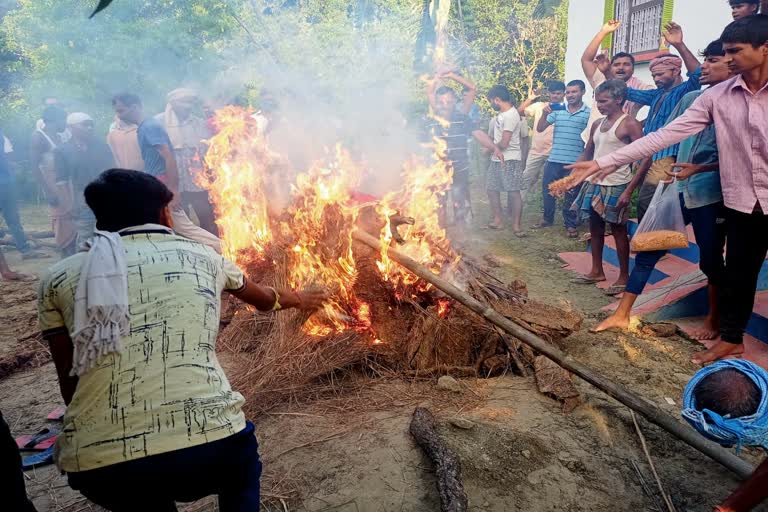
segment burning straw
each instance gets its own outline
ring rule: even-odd
[[[235,353],[234,383],[248,398],[248,412],[255,416],[282,402],[332,390],[327,376],[374,358],[380,365],[404,375],[445,373],[446,368],[461,375],[486,375],[506,370],[511,361],[518,373],[526,374],[536,355],[523,349],[509,353],[510,339],[476,315],[457,306],[426,282],[387,258],[387,248],[400,242],[397,249],[436,274],[449,276],[475,297],[488,302],[534,331],[555,340],[578,328],[581,320],[577,315],[530,300],[518,285],[507,285],[491,275],[482,265],[459,256],[452,248],[437,218],[443,197],[452,180],[440,157],[430,161],[414,158],[404,164],[402,189],[373,204],[355,202],[353,195],[364,169],[339,147],[326,160],[289,179],[279,156],[272,153],[246,110],[229,108],[219,114],[220,133],[211,140],[206,162],[217,176],[202,183],[210,192],[217,211],[226,254],[262,284],[299,289],[322,287],[331,291],[331,301],[313,315],[292,311],[266,315],[242,307],[222,336],[222,343]],[[354,230],[366,232],[380,241],[378,249],[353,241]],[[292,197],[284,208],[268,208],[266,201],[275,197]],[[437,140],[431,151],[441,155],[445,144]],[[392,219],[410,219],[398,227]]]

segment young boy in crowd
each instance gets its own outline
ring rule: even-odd
[[[732,12],[732,16],[734,20],[757,14],[760,8],[760,0],[729,0]]]
[[[666,147],[676,144],[714,124],[716,130],[720,179],[725,209],[726,243],[726,267],[719,293],[721,341],[693,358],[694,363],[704,364],[743,352],[743,334],[752,313],[759,274],[768,252],[768,184],[768,15],[755,15],[737,20],[726,27],[721,37],[725,55],[724,62],[736,76],[713,87],[696,99],[684,113],[667,126],[612,154],[594,161],[572,165],[574,183],[594,174],[608,175],[619,166],[648,156]],[[605,322],[601,327],[610,328]]]
[[[639,183],[639,178],[633,179],[630,163],[602,180],[592,179],[584,184],[574,202],[572,208],[577,211],[581,219],[589,222],[592,246],[592,268],[589,274],[575,281],[579,283],[588,284],[606,281],[603,265],[603,252],[606,227],[606,223],[610,224],[618,255],[620,270],[620,274],[616,282],[605,292],[610,295],[615,295],[623,292],[629,277],[629,240],[627,228],[629,202],[633,192]],[[596,107],[604,117],[593,124],[585,150],[579,160],[591,160],[611,153],[642,137],[642,125],[623,111],[626,98],[627,86],[625,81],[614,79],[601,83],[595,91]]]
[[[492,219],[488,227],[495,229],[502,229],[503,223],[501,200],[501,192],[507,192],[508,206],[511,214],[512,228],[515,235],[519,237],[525,236],[521,226],[522,210],[523,206],[521,197],[523,170],[521,144],[521,119],[517,110],[513,106],[509,90],[505,86],[498,85],[491,88],[487,94],[487,98],[492,107],[498,114],[490,121],[489,136],[502,154],[501,158],[493,154],[488,170],[486,188],[492,212]]]

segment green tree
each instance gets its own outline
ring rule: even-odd
[[[464,23],[459,19],[451,26],[456,40],[464,39],[467,66],[480,87],[485,90],[498,83],[505,85],[522,101],[534,87],[548,79],[561,78],[563,74],[567,24],[567,0],[561,2],[550,0],[507,1],[503,0],[462,0]]]

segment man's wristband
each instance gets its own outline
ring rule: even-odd
[[[280,296],[278,292],[275,288],[271,287],[269,287],[273,292],[275,296],[275,300],[273,305],[271,309],[271,311],[277,311],[282,309],[282,305],[280,303]]]

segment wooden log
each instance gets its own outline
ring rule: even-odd
[[[388,250],[389,257],[476,313],[566,369],[572,372],[602,391],[645,417],[652,422],[735,473],[740,478],[745,479],[751,475],[754,469],[750,464],[712,442],[708,441],[694,430],[666,413],[656,405],[602,375],[546,341],[508,319],[486,304],[482,303],[449,282],[436,275],[416,261],[390,246]],[[380,241],[366,233],[357,230],[352,234],[356,240],[373,248],[380,248]]]
[[[417,443],[425,452],[435,465],[438,491],[440,498],[442,512],[464,512],[468,510],[468,501],[461,477],[461,466],[457,456],[443,442],[439,437],[436,430],[435,418],[429,410],[425,408],[418,407],[414,411],[409,430]]]

